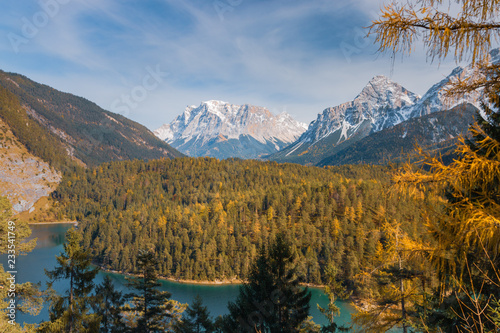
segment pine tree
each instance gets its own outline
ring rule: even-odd
[[[91,260],[88,252],[81,247],[82,237],[78,231],[73,228],[66,233],[66,241],[64,245],[64,252],[56,257],[58,264],[53,271],[45,270],[45,273],[49,279],[48,288],[50,291],[54,282],[63,279],[69,280],[69,288],[65,296],[57,295],[53,290],[49,297],[50,305],[50,321],[42,323],[39,328],[39,332],[93,332],[98,332],[100,318],[98,314],[90,313],[91,298],[90,294],[94,286],[93,281],[99,269],[91,267]]]
[[[247,283],[240,288],[240,292],[235,303],[229,302],[228,307],[230,315],[226,317],[226,327],[239,332],[251,332],[288,333],[299,332],[301,324],[307,319],[309,312],[309,303],[311,295],[307,288],[300,288],[299,283],[299,278],[296,274],[295,256],[288,241],[283,234],[278,234],[269,251],[263,249],[251,268]]]
[[[299,329],[299,333],[319,333],[323,332],[322,329],[321,325],[315,323],[312,316],[309,316],[307,319],[302,322],[300,327]],[[331,331],[326,331],[329,332]]]
[[[422,293],[420,281],[426,278],[422,271],[417,269],[421,264],[420,258],[413,259],[410,252],[421,250],[422,246],[419,242],[415,242],[406,234],[402,232],[399,225],[387,222],[382,226],[383,240],[379,245],[377,251],[372,259],[372,264],[376,267],[362,274],[363,282],[372,285],[374,295],[369,301],[368,307],[358,308],[358,312],[352,315],[353,324],[364,332],[375,333],[388,331],[396,328],[404,333],[411,332],[410,328],[414,328],[419,325],[421,318],[416,309],[422,306]]]
[[[329,324],[322,327],[321,333],[325,333],[336,332],[337,330],[346,332],[347,328],[343,326],[339,326],[335,321],[335,316],[338,316],[340,313],[340,309],[335,303],[336,299],[341,299],[345,300],[350,296],[352,292],[348,292],[346,288],[338,278],[338,273],[337,268],[331,264],[325,269],[326,280],[324,292],[328,297],[329,303],[327,308],[323,308],[317,304],[317,306],[320,311],[328,320]]]
[[[117,333],[125,331],[125,325],[122,319],[121,312],[121,308],[124,302],[124,297],[122,293],[115,289],[111,279],[109,276],[105,276],[104,280],[101,285],[96,286],[95,291],[94,301],[92,304],[93,311],[101,315],[100,332],[107,333]]]
[[[138,256],[137,262],[138,272],[137,270],[138,277],[128,278],[128,286],[137,292],[128,294],[126,297],[133,305],[126,311],[135,313],[137,317],[134,327],[131,328],[132,332],[144,333],[161,332],[165,330],[164,320],[171,315],[170,312],[173,306],[169,299],[172,295],[168,292],[157,289],[161,285],[158,281],[157,268],[157,260],[153,252],[144,250],[140,250]]]
[[[210,318],[209,312],[206,306],[203,306],[202,298],[198,295],[197,295],[190,306],[186,309],[186,313],[184,317],[181,322],[179,322],[175,329],[176,332],[181,333],[209,333],[214,331],[214,324]]]

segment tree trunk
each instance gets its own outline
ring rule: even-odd
[[[401,300],[402,320],[402,325],[403,333],[407,333],[406,320],[405,300],[404,293],[404,283],[403,279],[400,274],[400,284]],[[401,257],[398,253],[399,261],[399,267],[400,273],[401,275],[402,268]]]
[[[73,310],[73,275],[71,272],[70,277],[70,301],[69,308],[70,312],[69,325],[69,333],[72,333],[73,331],[73,319],[74,315]]]

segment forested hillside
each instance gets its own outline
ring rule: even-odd
[[[137,158],[148,159],[183,156],[178,152],[157,138],[145,127],[123,116],[103,110],[95,104],[83,98],[55,90],[45,85],[39,84],[21,75],[8,73],[0,71],[0,116],[8,125],[14,134],[28,149],[32,153],[60,170],[77,163],[93,166],[103,162],[115,160],[123,160]]]
[[[26,147],[29,152],[45,161],[55,168],[61,170],[68,166],[76,164],[67,153],[63,143],[60,138],[45,128],[28,114],[22,107],[18,97],[0,85],[0,116],[20,142]]]
[[[357,284],[354,276],[371,265],[371,258],[383,240],[382,224],[387,220],[398,220],[409,235],[419,235],[423,227],[418,218],[418,207],[408,198],[391,196],[387,193],[389,178],[386,167],[371,166],[339,167],[326,169],[271,162],[228,160],[221,161],[209,158],[181,158],[172,160],[130,161],[106,163],[92,169],[80,169],[64,178],[54,195],[64,207],[62,213],[79,220],[84,237],[84,246],[90,248],[98,263],[108,269],[129,272],[133,271],[139,249],[153,249],[160,257],[160,275],[171,278],[215,281],[246,277],[251,263],[261,246],[265,246],[280,231],[285,231],[291,238],[300,263],[300,271],[308,283],[321,284],[324,280],[324,268],[330,263],[341,271],[340,277],[358,292],[369,289],[368,285]]]

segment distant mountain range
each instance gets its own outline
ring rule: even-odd
[[[381,163],[400,158],[397,152],[408,151],[408,142],[430,144],[441,135],[445,135],[449,139],[467,131],[469,124],[473,122],[471,114],[477,112],[481,92],[466,93],[459,99],[451,99],[446,96],[446,92],[454,81],[471,77],[477,73],[472,65],[465,67],[456,67],[446,78],[435,84],[422,96],[417,95],[399,84],[382,75],[374,77],[353,100],[324,110],[308,126],[296,121],[286,113],[274,116],[266,108],[247,105],[240,106],[218,101],[203,102],[200,106],[190,106],[169,124],[165,124],[154,132],[158,137],[189,156],[210,156],[220,158],[236,157],[243,158],[257,158],[310,165],[321,165],[345,163]],[[451,109],[464,103],[464,114],[457,115],[453,122],[457,127],[448,131],[438,126],[434,129],[427,121],[435,118],[436,124],[441,124],[442,116],[449,120],[455,116],[446,112],[438,115],[434,118],[426,116]],[[354,151],[355,147],[374,147],[373,134],[383,132],[375,137],[382,142],[386,140],[397,140],[385,146],[404,148],[393,151]],[[407,126],[424,126],[407,132],[407,136],[398,141],[387,129],[391,129],[400,124],[404,124],[400,128]],[[490,52],[492,63],[500,62],[500,48]],[[408,122],[419,117],[424,117],[421,122]],[[382,150],[384,145],[379,143]]]
[[[476,112],[479,102],[480,92],[465,94],[460,99],[450,100],[445,94],[453,81],[469,77],[475,73],[473,66],[455,68],[449,76],[434,85],[421,97],[383,76],[376,76],[366,85],[355,99],[335,107],[325,109],[300,137],[295,143],[265,158],[281,162],[291,162],[309,165],[324,165],[348,163],[382,163],[399,158],[402,150],[408,152],[408,142],[424,144],[430,144],[442,134],[449,139],[467,131],[468,126],[474,121],[471,114]],[[447,110],[462,104],[466,105],[464,114],[455,115],[446,112],[433,118],[428,115]],[[406,126],[422,126],[408,131],[405,137],[398,141],[389,129],[400,130]],[[448,130],[439,126],[447,124],[441,123],[442,116],[448,119],[457,118],[452,121],[458,128]],[[500,59],[497,51],[492,51],[492,61],[496,62]],[[431,119],[435,119],[436,127],[429,126]],[[410,121],[422,117],[422,122]],[[384,149],[391,146],[395,149],[389,151]],[[405,123],[398,129],[394,126]],[[382,150],[374,150],[376,145]]]
[[[383,76],[373,77],[354,100],[323,110],[309,126],[295,120],[286,113],[274,115],[266,108],[250,105],[236,105],[214,100],[188,107],[173,121],[152,132],[143,126],[118,114],[106,111],[86,99],[58,91],[20,75],[0,71],[0,130],[0,170],[4,175],[0,180],[0,194],[8,194],[18,211],[32,209],[34,201],[50,192],[61,178],[62,172],[77,165],[92,166],[115,160],[172,158],[186,155],[199,156],[254,158],[321,166],[355,163],[385,163],[389,161],[401,161],[417,142],[430,150],[445,151],[453,146],[458,135],[465,134],[477,111],[480,92],[464,95],[458,100],[449,101],[445,97],[445,92],[454,80],[470,77],[476,73],[472,66],[455,68],[450,75],[434,85],[421,97]],[[500,62],[500,49],[491,51],[491,62]]]
[[[230,157],[249,158],[256,158],[276,152],[294,142],[307,128],[306,124],[298,122],[285,112],[275,116],[266,108],[250,105],[235,105],[220,101],[211,100],[202,103],[198,106],[190,106],[169,124],[164,125],[154,131],[155,135],[183,153],[190,156],[209,156],[222,159]]]

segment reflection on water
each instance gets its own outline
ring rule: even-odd
[[[50,248],[59,246],[63,244],[65,237],[65,233],[73,224],[55,224],[51,225],[41,224],[32,224],[30,226],[32,230],[32,234],[30,239],[37,238],[37,244],[36,248]]]
[[[56,256],[62,252],[65,233],[72,225],[68,224],[55,224],[53,225],[32,225],[33,232],[31,237],[38,239],[36,248],[30,254],[18,258],[17,265],[18,272],[17,279],[19,283],[30,281],[36,283],[41,281],[42,289],[45,289],[46,277],[43,269],[53,269],[56,264]],[[239,289],[238,285],[207,285],[185,284],[168,281],[162,281],[162,289],[168,291],[172,294],[172,298],[182,303],[191,303],[195,296],[199,294],[210,311],[212,316],[227,314],[227,303],[236,299]],[[326,307],[328,303],[328,297],[319,289],[312,288],[311,308],[310,312],[315,322],[324,325],[327,321],[317,308],[316,304]],[[125,278],[122,274],[100,272],[96,278],[95,283],[100,284],[106,275],[110,276],[117,289],[126,292]],[[49,319],[47,305],[38,316],[18,315],[17,322],[37,323]],[[349,322],[353,308],[347,303],[340,302],[341,316],[337,318],[337,323],[342,324]],[[61,293],[67,290],[67,281],[57,281],[53,286],[56,291]],[[5,258],[1,258],[1,262],[5,267]]]

